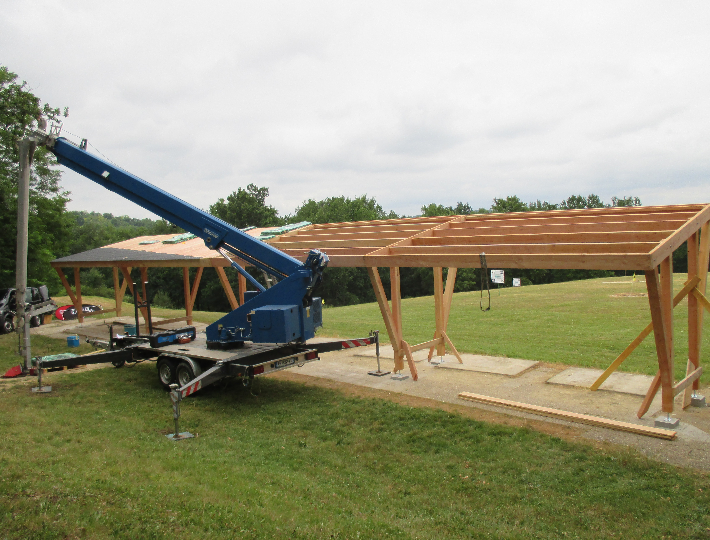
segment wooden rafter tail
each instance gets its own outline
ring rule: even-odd
[[[710,218],[710,204],[703,206],[697,213],[682,226],[660,243],[651,253],[652,264],[655,266],[659,264],[668,257],[672,256],[672,253],[677,249],[693,234],[702,227],[706,226]]]
[[[653,323],[649,323],[631,343],[610,365],[591,386],[589,390],[596,391],[603,383],[631,354],[653,330]],[[673,306],[675,307],[687,296],[692,292],[700,279],[696,276],[689,280],[673,299]]]

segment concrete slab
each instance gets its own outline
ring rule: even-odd
[[[438,365],[437,369],[449,369],[465,371],[471,371],[504,375],[509,376],[518,376],[530,369],[534,368],[540,362],[512,358],[487,356],[468,354],[460,354],[464,363],[459,363],[457,359],[451,355],[444,356],[444,363]]]
[[[645,396],[651,384],[653,377],[647,375],[643,375],[615,372],[600,386],[600,390],[605,390],[641,396]],[[565,370],[557,374],[548,380],[547,383],[569,386],[583,387],[588,388],[594,383],[603,372],[601,369],[583,368],[572,367]]]

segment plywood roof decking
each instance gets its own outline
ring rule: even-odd
[[[566,210],[402,219],[315,225],[274,238],[268,243],[303,261],[310,249],[320,249],[330,256],[331,266],[430,267],[480,267],[479,253],[486,253],[487,266],[501,268],[644,270],[652,269],[668,256],[710,219],[710,205],[688,205]]]
[[[67,267],[108,267],[119,266],[138,267],[142,266],[151,267],[204,267],[214,266],[228,267],[230,263],[217,252],[206,247],[202,239],[196,238],[176,244],[163,244],[162,241],[172,239],[176,234],[137,237],[52,261],[52,266],[56,268]],[[251,229],[247,233],[257,238],[265,228]],[[140,244],[155,240],[159,241],[155,243]],[[245,264],[235,257],[236,263]]]

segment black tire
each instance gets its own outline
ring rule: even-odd
[[[167,389],[172,384],[176,383],[176,365],[173,359],[163,357],[158,359],[157,364],[158,375],[160,383]]]
[[[0,329],[2,333],[11,333],[15,330],[14,322],[14,318],[12,314],[7,314],[0,317],[2,319],[0,323]]]
[[[41,318],[38,316],[32,316],[30,319],[30,327],[35,328],[40,326],[41,324]]]
[[[193,367],[187,362],[183,361],[178,364],[176,377],[177,383],[181,388],[186,385],[193,380],[199,375],[199,373],[195,374]]]

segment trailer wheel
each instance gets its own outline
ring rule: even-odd
[[[176,377],[176,369],[175,362],[168,358],[159,358],[157,362],[157,368],[160,382],[165,388],[169,388],[170,384],[174,384]]]
[[[196,378],[197,375],[194,371],[192,366],[187,362],[182,362],[178,363],[177,370],[177,381],[179,386],[182,387],[186,385],[191,381]]]
[[[14,330],[14,318],[11,314],[7,314],[4,316],[0,316],[0,330],[3,333],[12,333]]]
[[[30,327],[35,328],[40,326],[41,322],[41,320],[39,316],[32,316],[30,319]]]

